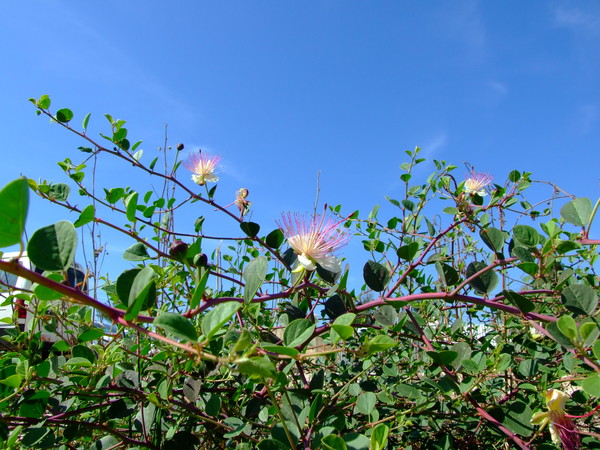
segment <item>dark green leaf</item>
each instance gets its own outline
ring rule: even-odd
[[[456,285],[460,281],[460,277],[457,271],[451,266],[445,263],[442,263],[438,261],[435,264],[436,271],[440,277],[441,285],[447,286],[451,286]]]
[[[39,268],[45,271],[62,271],[72,266],[75,254],[77,241],[77,234],[72,223],[65,221],[60,221],[55,224],[47,226],[37,230],[30,239],[27,248],[28,255],[32,263]]]
[[[63,183],[58,183],[54,184],[50,184],[47,194],[49,198],[59,201],[66,201],[70,194],[70,187]]]
[[[236,361],[239,371],[244,374],[261,378],[275,378],[276,374],[276,369],[272,362],[265,356],[258,357],[245,358],[247,357],[241,358]]]
[[[27,215],[29,199],[29,190],[27,178],[20,178],[6,185],[0,192],[0,247],[7,247],[19,243],[23,232]]]
[[[477,291],[486,294],[491,293],[498,283],[498,277],[493,270],[488,270],[469,282],[470,286]],[[469,278],[481,270],[489,266],[484,262],[480,261],[476,261],[469,264],[467,268],[467,278]]]
[[[245,234],[249,237],[256,237],[260,230],[260,226],[258,224],[251,222],[242,222],[241,224],[240,222],[240,227]]]
[[[524,247],[519,246],[515,246],[511,251],[511,253],[522,261],[526,263],[534,263],[535,259],[530,250]]]
[[[279,229],[275,229],[268,234],[265,239],[265,243],[270,247],[274,249],[276,249],[280,247],[284,240],[284,236],[281,230]]]
[[[116,293],[123,305],[128,306],[129,304],[131,290],[135,279],[142,269],[140,268],[134,268],[125,271],[118,276],[116,283]],[[140,310],[146,310],[153,306],[156,302],[157,297],[155,285],[152,285],[145,300],[141,306]]]
[[[307,319],[295,319],[285,328],[283,340],[285,345],[289,347],[296,347],[306,342],[312,335],[316,327],[314,323]]]
[[[136,274],[131,287],[127,304],[127,312],[125,316],[125,320],[132,320],[137,317],[142,307],[143,306],[148,303],[148,299],[156,289],[155,280],[157,276],[156,272],[150,267],[145,267]]]
[[[396,345],[396,341],[389,336],[385,335],[378,335],[371,339],[365,346],[365,351],[368,357],[372,355],[379,352],[384,351]]]
[[[502,295],[514,304],[521,312],[526,313],[531,312],[535,310],[535,304],[525,297],[513,291],[506,290],[502,291]]]
[[[596,293],[595,289],[589,286],[578,284],[577,284],[566,287],[562,292],[561,298],[566,308],[577,314],[581,314],[592,315],[598,306],[598,296]]]
[[[492,251],[497,252],[501,252],[506,238],[506,234],[502,231],[498,229],[491,227],[480,230],[480,236],[483,241]]]
[[[73,117],[73,113],[70,109],[64,108],[59,110],[56,113],[56,117],[57,121],[64,123],[69,122]]]
[[[531,248],[536,246],[539,242],[539,233],[532,227],[525,225],[516,225],[513,229],[513,237],[516,243],[522,246]]]
[[[581,197],[573,200],[563,206],[560,211],[561,216],[567,221],[577,226],[587,226],[590,219],[593,208],[591,200],[589,198]]]
[[[244,291],[244,299],[246,303],[251,302],[260,287],[265,280],[268,268],[268,262],[265,256],[260,256],[249,262],[244,270],[243,275],[245,284]]]
[[[418,242],[412,242],[408,244],[403,246],[398,249],[396,253],[399,258],[404,260],[411,261],[416,255],[419,250],[420,246]]]
[[[242,306],[239,302],[230,302],[222,303],[218,305],[205,315],[202,321],[202,332],[205,340],[209,341],[220,330],[223,325],[229,321],[234,313]]]
[[[125,251],[122,256],[124,260],[133,261],[142,261],[150,258],[150,255],[148,254],[146,245],[140,242],[136,242],[136,243],[132,245],[127,249]]]
[[[320,448],[326,450],[347,450],[347,446],[345,442],[342,438],[338,436],[333,434],[329,434],[321,439],[321,444]]]
[[[154,325],[168,332],[177,338],[187,340],[191,342],[197,341],[198,337],[196,330],[190,320],[178,314],[167,312],[163,312],[153,321]]]
[[[78,228],[94,220],[95,216],[95,210],[94,205],[88,205],[80,214],[78,219],[74,222],[74,227]]]
[[[455,351],[446,350],[444,351],[438,351],[440,352],[432,351],[427,351],[427,354],[431,357],[433,361],[441,365],[449,365],[458,357],[458,353]]]
[[[366,283],[372,290],[379,292],[383,291],[387,285],[390,279],[390,275],[388,269],[384,266],[374,261],[369,261],[364,265],[363,272],[363,276]]]

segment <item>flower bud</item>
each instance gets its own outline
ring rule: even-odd
[[[169,249],[169,255],[174,259],[178,261],[182,261],[186,259],[188,249],[188,245],[184,242],[178,239],[175,239]]]
[[[194,257],[194,265],[198,267],[206,267],[208,264],[208,258],[206,254],[202,253],[198,254]]]
[[[184,149],[184,144],[182,143],[178,143],[176,147],[177,151],[180,151]]]

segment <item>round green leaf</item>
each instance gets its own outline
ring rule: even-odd
[[[153,321],[154,325],[168,332],[177,338],[193,342],[197,341],[198,337],[196,330],[190,320],[178,314],[167,312],[163,312]]]
[[[145,267],[136,274],[130,289],[127,305],[127,312],[125,316],[125,320],[132,320],[138,315],[143,306],[147,304],[152,293],[156,291],[155,279],[157,276],[156,272],[150,267]]]
[[[311,337],[316,327],[316,325],[307,319],[297,319],[289,323],[284,332],[284,342],[287,347],[295,347],[304,343]]]
[[[505,242],[506,237],[506,233],[500,230],[493,227],[489,227],[480,231],[480,236],[483,241],[492,251],[497,252],[501,252]]]
[[[562,292],[562,300],[566,308],[577,314],[581,314],[592,315],[598,306],[598,296],[596,293],[595,289],[589,286],[578,284],[577,284],[566,287]]]
[[[539,242],[539,234],[533,227],[525,225],[516,225],[513,229],[513,237],[516,242],[522,246],[527,247],[535,247]]]
[[[561,216],[567,221],[577,226],[586,226],[589,222],[593,207],[590,198],[581,197],[573,200],[563,206],[560,211]]]
[[[362,413],[366,415],[370,415],[375,407],[377,401],[376,396],[373,392],[364,392],[357,397],[356,406],[357,410]]]
[[[366,283],[371,289],[377,292],[383,291],[387,285],[390,279],[390,275],[388,269],[384,266],[374,261],[369,261],[364,265],[363,272],[363,276]]]
[[[231,302],[222,303],[218,305],[206,314],[202,321],[202,332],[204,337],[207,341],[211,339],[224,324],[230,320],[232,316],[242,305],[237,302],[229,301]]]
[[[240,227],[245,234],[249,237],[253,237],[257,236],[260,230],[260,226],[257,224],[253,222],[242,222],[241,224],[240,222]]]
[[[472,288],[479,292],[486,294],[491,293],[498,283],[498,276],[493,270],[489,270],[470,281],[469,284]],[[481,261],[476,261],[469,264],[467,268],[467,276],[468,278],[488,266],[486,263]]]
[[[27,250],[28,255],[32,263],[39,268],[45,271],[60,271],[65,270],[73,264],[76,249],[77,239],[77,234],[72,223],[65,221],[60,221],[55,224],[47,226],[37,230],[32,236],[28,243]]]
[[[136,243],[132,245],[127,249],[125,251],[122,256],[124,260],[133,261],[142,261],[150,258],[150,255],[148,254],[146,245],[140,242],[136,242]]]
[[[117,295],[122,303],[127,306],[129,305],[131,289],[136,276],[141,272],[142,268],[134,268],[125,271],[118,276],[116,283],[116,289]],[[156,288],[155,284],[152,284],[145,299],[140,308],[140,310],[144,310],[148,309],[154,305],[157,298]]]
[[[63,123],[68,122],[73,119],[73,113],[70,109],[64,108],[65,109],[61,109],[56,112],[56,118],[58,121]]]

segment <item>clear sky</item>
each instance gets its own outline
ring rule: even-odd
[[[404,150],[421,146],[425,157],[448,160],[462,167],[463,160],[503,181],[512,169],[534,172],[533,178],[553,181],[572,194],[598,199],[600,189],[600,2],[594,1],[296,1],[117,1],[89,2],[39,0],[4,2],[0,19],[2,120],[0,124],[3,167],[0,177],[2,186],[22,173],[31,178],[66,181],[56,163],[66,157],[80,160],[79,141],[36,115],[27,98],[50,94],[54,108],[67,107],[75,111],[75,126],[91,111],[91,132],[106,131],[104,113],[126,120],[131,140],[144,140],[143,149],[151,156],[162,143],[167,122],[171,144],[186,143],[186,152],[200,147],[223,156],[217,198],[228,204],[239,187],[248,187],[254,206],[254,220],[271,230],[281,211],[312,211],[320,170],[320,203],[343,204],[348,213],[358,208],[365,214],[387,196],[400,196],[399,165],[407,160]],[[31,220],[40,225],[65,218],[65,211],[32,212]],[[130,182],[115,170],[105,185],[122,186]],[[422,182],[431,170],[421,170]]]

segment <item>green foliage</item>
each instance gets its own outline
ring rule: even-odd
[[[396,193],[387,205],[376,205],[367,215],[343,213],[341,204],[326,209],[335,217],[330,235],[312,225],[302,244],[272,223],[245,222],[231,207],[248,213],[249,204],[224,205],[234,197],[208,185],[202,196],[179,171],[182,145],[160,157],[141,151],[121,120],[106,114],[106,131],[98,142],[88,135],[89,113],[81,123],[86,140],[76,153],[82,161],[61,160],[67,183],[17,179],[0,190],[0,246],[22,245],[31,188],[36,195],[75,214],[76,224],[62,221],[33,232],[21,257],[0,260],[0,268],[8,277],[2,292],[3,304],[27,315],[25,328],[17,328],[12,316],[2,319],[7,331],[0,347],[0,442],[3,448],[211,448],[266,449],[311,448],[380,450],[398,448],[551,448],[549,432],[541,428],[549,388],[568,393],[565,409],[583,432],[594,432],[600,391],[600,325],[598,321],[598,241],[589,236],[597,207],[587,198],[562,199],[555,187],[540,201],[530,173],[514,170],[487,190],[486,197],[466,192],[454,165],[433,159],[434,173],[420,181],[414,168],[423,164],[419,148],[405,152],[410,160],[400,166],[404,195]],[[98,169],[85,166],[90,153],[152,178],[152,186],[140,192],[127,186],[93,186]],[[68,108],[51,113],[49,96],[31,100],[39,113],[80,136]],[[112,230],[124,235],[131,246],[121,255],[105,253],[102,233]],[[344,232],[360,242],[366,253],[355,256],[334,244]],[[77,241],[85,251],[82,274],[74,278]],[[128,268],[115,274],[111,262],[122,256]],[[304,254],[315,241],[322,245],[318,254]],[[582,435],[585,447],[597,448],[587,435]],[[106,257],[108,274],[97,269]],[[39,269],[33,271],[25,256]]]

